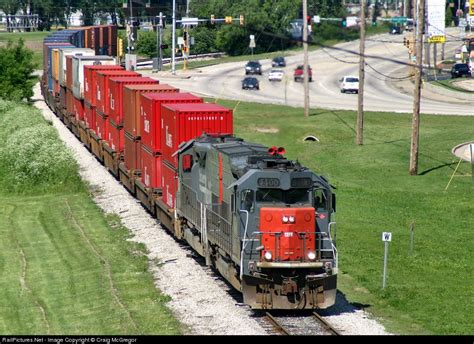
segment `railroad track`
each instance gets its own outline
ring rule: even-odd
[[[274,331],[281,335],[340,335],[340,333],[318,314],[315,312],[303,315],[283,315],[283,316],[272,314],[269,312],[265,312],[265,318],[272,326]]]

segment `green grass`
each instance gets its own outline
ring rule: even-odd
[[[431,84],[445,88],[449,90],[454,91],[460,92],[468,94],[473,94],[474,92],[460,87],[456,86],[455,82],[460,80],[458,79],[451,79],[447,80],[442,80],[432,81]]]
[[[33,51],[33,60],[38,69],[42,69],[43,57],[43,39],[52,33],[50,32],[15,32],[11,33],[7,32],[0,32],[0,45],[6,45],[9,40],[18,41],[21,37],[25,42],[25,46]]]
[[[363,304],[376,316],[384,317],[384,323],[390,331],[403,334],[474,334],[474,276],[472,266],[474,255],[472,243],[474,223],[474,184],[469,163],[461,163],[447,191],[445,189],[459,161],[450,153],[453,146],[473,139],[474,117],[422,115],[421,119],[419,176],[410,176],[408,172],[410,151],[411,115],[384,113],[365,113],[364,146],[354,145],[356,113],[348,111],[312,110],[310,118],[304,118],[303,109],[250,103],[239,103],[235,115],[235,133],[250,141],[285,147],[289,158],[297,159],[314,171],[328,177],[331,183],[337,187],[337,242],[340,255],[340,288],[351,302]],[[388,286],[385,291],[381,290],[383,259],[382,232],[393,232],[393,237],[389,250],[389,265]],[[409,253],[409,227],[415,221],[414,254]],[[310,134],[317,136],[321,142],[311,143],[303,142],[303,138]],[[219,101],[233,109],[238,103],[231,101]],[[278,133],[261,133],[260,129],[277,129]]]
[[[0,100],[0,334],[49,334],[53,335],[92,334],[181,334],[181,326],[165,305],[170,299],[155,288],[144,246],[130,241],[130,232],[121,226],[118,218],[105,216],[93,202],[78,175],[76,164],[51,127],[42,118],[37,109]]]

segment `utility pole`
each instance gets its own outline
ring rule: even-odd
[[[416,62],[415,71],[415,78],[414,99],[412,123],[411,152],[410,150],[410,164],[409,171],[410,175],[418,175],[418,164],[419,142],[420,112],[421,84],[422,73],[423,33],[425,10],[425,0],[418,0],[417,17],[417,23],[415,39]]]
[[[171,59],[172,65],[172,69],[171,71],[173,75],[176,74],[175,56],[176,42],[176,0],[173,0],[172,19],[172,55]]]
[[[304,68],[303,74],[304,78],[304,113],[305,117],[309,117],[309,86],[308,63],[308,34],[307,11],[307,0],[303,0],[303,37],[304,59],[304,64],[303,68]]]
[[[365,23],[365,14],[366,0],[361,0],[360,5],[360,51],[359,53],[360,57],[359,62],[359,79],[358,102],[357,124],[356,135],[356,144],[361,145],[363,144],[364,113],[363,103],[364,93],[365,67]]]

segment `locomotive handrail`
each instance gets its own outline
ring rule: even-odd
[[[243,240],[244,244],[242,246],[240,264],[240,279],[242,279],[243,275],[243,261],[244,251],[247,245],[248,241],[246,238],[247,236],[247,232],[249,216],[249,212],[247,210],[239,209],[239,213],[240,212],[246,213],[246,220],[244,229],[244,233]]]
[[[335,265],[334,270],[335,268],[337,274],[338,264],[338,253],[336,245],[336,231],[337,227],[336,226],[336,222],[332,221],[333,222],[330,222],[328,226],[329,230],[328,232],[329,234],[329,238],[330,238],[333,251],[334,261],[335,259]],[[332,239],[331,234],[331,228],[334,227],[334,240]]]

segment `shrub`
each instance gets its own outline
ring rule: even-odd
[[[32,51],[24,47],[24,42],[21,38],[16,44],[11,41],[8,42],[6,47],[0,47],[0,98],[20,101],[18,100],[29,99],[33,94],[32,88],[38,79],[32,75],[34,70],[33,53]]]
[[[0,100],[0,180],[2,189],[19,193],[40,192],[71,191],[82,187],[77,171],[77,165],[71,154],[59,139],[56,130],[41,117],[37,110],[27,105],[16,104]]]

